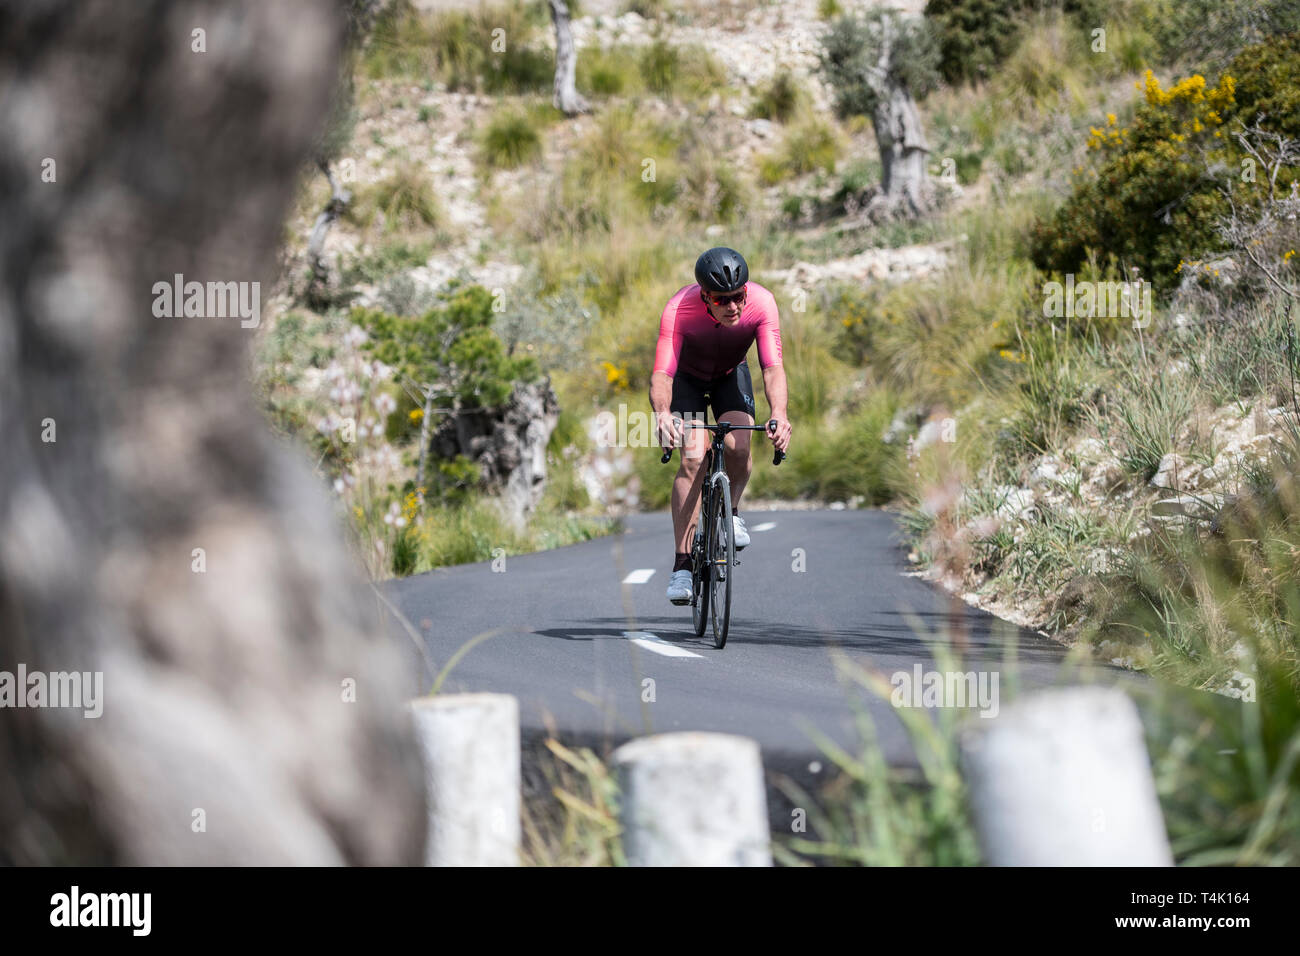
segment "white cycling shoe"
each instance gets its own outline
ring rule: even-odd
[[[673,572],[667,590],[667,596],[670,602],[675,605],[684,605],[689,604],[691,600],[693,587],[692,572],[686,569]]]
[[[750,544],[750,538],[743,519],[738,515],[733,515],[733,538],[736,550],[741,550]]]

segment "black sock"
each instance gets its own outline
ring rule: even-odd
[[[674,572],[682,570],[690,570],[691,564],[691,557],[689,553],[675,553],[675,563],[673,569]]]

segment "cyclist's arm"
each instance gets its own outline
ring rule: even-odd
[[[787,382],[783,366],[775,365],[763,369],[764,390],[771,410],[771,418],[784,422],[788,420],[787,413]]]
[[[671,375],[658,371],[653,371],[651,377],[649,397],[652,408],[656,414],[668,412],[671,404],[673,379]]]
[[[673,377],[676,371],[681,350],[682,340],[675,327],[676,311],[672,299],[662,313],[654,364],[650,382],[649,399],[659,427],[661,447],[674,447],[677,441],[665,442],[663,431],[664,420],[670,413]]]
[[[784,452],[788,450],[792,429],[787,412],[787,383],[783,365],[773,365],[763,369],[764,390],[771,410],[771,418],[777,420],[778,426],[775,434],[768,434],[776,449]]]
[[[765,392],[771,411],[771,418],[777,420],[779,424],[776,433],[768,435],[778,450],[786,451],[790,440],[791,429],[787,413],[787,382],[782,363],[782,352],[778,312],[773,299],[768,306],[757,331],[756,338],[760,363],[762,368]]]

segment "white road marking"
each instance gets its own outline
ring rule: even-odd
[[[639,647],[651,652],[670,657],[706,659],[702,656],[679,646],[665,641],[650,632],[640,631],[623,632],[624,636]]]
[[[751,530],[755,532],[767,531],[776,527],[776,522],[765,522],[755,526]]]
[[[642,584],[647,582],[655,573],[655,569],[637,569],[628,574],[625,578],[622,583],[627,584]]]

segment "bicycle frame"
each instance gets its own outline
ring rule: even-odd
[[[682,422],[685,427],[709,429],[713,434],[711,443],[705,454],[697,524],[692,544],[692,606],[696,636],[702,636],[708,619],[712,617],[715,648],[722,649],[725,645],[729,624],[731,600],[731,569],[740,563],[735,557],[729,480],[725,465],[725,438],[733,431],[774,431],[778,423],[773,420],[764,425],[738,425],[725,421],[712,425],[694,421]],[[773,464],[778,466],[786,455],[778,450],[774,452]],[[667,463],[671,458],[671,449],[667,449],[660,462]]]
[[[703,469],[705,473],[701,486],[700,515],[696,530],[693,553],[701,551],[704,542],[710,539],[716,519],[714,500],[719,484],[723,487],[726,493],[730,493],[729,480],[725,467],[725,437],[733,430],[765,430],[765,426],[735,426],[723,421],[714,426],[693,422],[685,422],[688,427],[709,428],[713,433],[712,441],[704,456]],[[719,566],[719,558],[715,555],[701,555],[703,560],[717,567],[724,576],[728,569]]]

